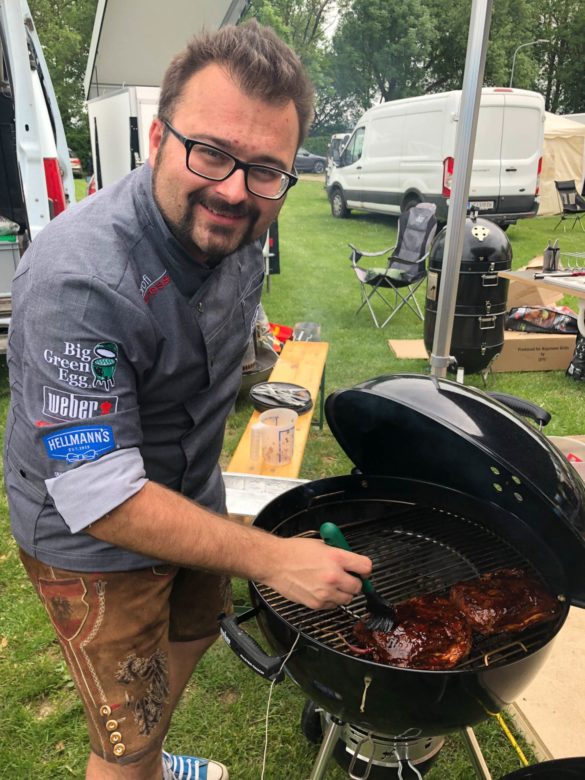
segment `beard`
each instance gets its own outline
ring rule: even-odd
[[[222,199],[202,190],[189,193],[186,206],[179,221],[168,225],[175,236],[190,253],[194,251],[205,255],[207,264],[215,264],[228,255],[250,242],[256,237],[254,229],[260,216],[259,210],[250,204],[243,204],[231,205]],[[223,216],[242,218],[246,220],[244,233],[240,233],[238,228],[234,228],[212,224],[205,225],[205,239],[200,238],[198,244],[196,239],[197,231],[197,220],[195,207],[198,203]]]
[[[153,194],[158,207],[170,231],[188,253],[195,258],[203,261],[208,265],[213,266],[238,249],[254,240],[257,236],[257,226],[260,216],[260,210],[251,203],[230,204],[212,193],[207,192],[205,188],[189,193],[179,218],[172,218],[164,207],[157,191],[157,172],[155,168],[153,187]],[[206,223],[199,226],[196,211],[198,203],[221,215],[235,217],[245,220],[239,228]]]

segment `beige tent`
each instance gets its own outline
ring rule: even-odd
[[[539,215],[548,215],[560,213],[560,205],[554,182],[564,180],[575,180],[578,192],[582,190],[585,168],[585,125],[548,112],[545,116],[543,162],[541,179]]]

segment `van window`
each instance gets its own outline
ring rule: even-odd
[[[363,148],[365,128],[358,128],[351,139],[343,154],[343,162],[346,166],[352,164],[361,158]]]
[[[400,153],[402,137],[403,116],[387,116],[385,117],[376,118],[372,121],[368,144],[368,156],[372,158],[378,158],[394,156]]]
[[[505,131],[503,135],[502,152],[502,159],[511,159],[522,160],[534,157],[535,151],[540,148],[540,135],[542,122],[541,113],[536,109],[526,107],[506,106],[504,114]]]

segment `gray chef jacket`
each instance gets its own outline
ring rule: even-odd
[[[259,243],[247,245],[209,269],[190,259],[168,229],[154,201],[151,186],[152,172],[147,164],[112,187],[89,198],[51,222],[34,241],[19,264],[12,291],[13,310],[7,356],[12,394],[5,436],[5,479],[13,533],[19,545],[29,554],[52,566],[81,571],[113,571],[144,567],[158,561],[92,538],[84,529],[154,480],[216,511],[225,511],[225,493],[218,463],[226,419],[240,386],[242,357],[250,337],[262,290],[263,261]]]

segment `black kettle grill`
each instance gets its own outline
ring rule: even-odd
[[[373,581],[383,597],[395,603],[419,594],[445,591],[454,583],[498,568],[519,566],[537,576],[560,601],[556,619],[512,637],[490,637],[476,642],[466,662],[447,672],[397,668],[356,657],[350,651],[352,625],[367,611],[364,598],[356,596],[349,610],[312,611],[288,601],[264,585],[249,583],[252,610],[244,615],[222,619],[222,633],[234,651],[260,675],[276,679],[290,650],[284,669],[318,708],[329,714],[333,730],[350,723],[356,742],[377,735],[392,735],[394,753],[413,756],[414,745],[429,744],[427,754],[418,759],[420,767],[430,764],[442,735],[470,727],[513,702],[539,670],[567,616],[570,604],[585,606],[585,490],[582,482],[565,457],[537,430],[488,394],[448,380],[419,375],[394,375],[373,379],[331,395],[326,402],[327,419],[335,437],[357,467],[350,475],[309,482],[277,497],[260,512],[254,524],[274,534],[317,536],[320,524],[330,519],[341,526],[352,548],[373,558]],[[242,622],[255,615],[264,636],[277,655],[267,656],[240,626]]]
[[[504,329],[509,281],[500,277],[499,272],[510,270],[512,259],[512,247],[506,235],[500,227],[491,221],[473,216],[466,219],[464,231],[464,240],[455,308],[450,353],[467,373],[475,373],[487,368],[493,359],[502,351],[504,339]],[[432,350],[437,313],[447,229],[443,228],[434,241],[429,256],[425,305],[424,338],[425,347],[430,354]]]

